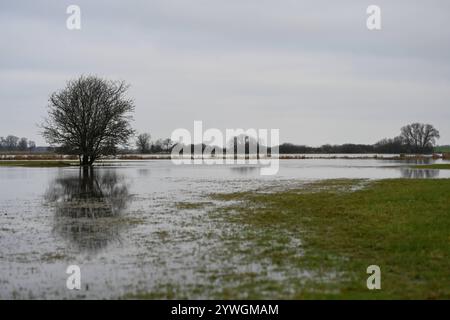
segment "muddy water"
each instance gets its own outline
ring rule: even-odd
[[[450,178],[450,170],[418,170],[409,168],[410,163],[381,160],[350,160],[329,159],[325,160],[281,160],[279,173],[275,176],[260,176],[258,167],[249,165],[217,166],[176,166],[166,160],[109,162],[88,172],[81,172],[76,168],[38,168],[0,167],[0,298],[118,298],[130,293],[141,292],[157,292],[161,287],[190,288],[210,285],[208,275],[224,272],[242,273],[255,272],[273,279],[284,278],[287,271],[273,269],[270,265],[243,260],[237,255],[223,258],[222,235],[233,231],[225,222],[210,220],[204,208],[193,204],[211,201],[204,196],[212,192],[231,192],[256,189],[271,190],[301,185],[304,181],[333,178]],[[81,269],[81,290],[70,291],[66,287],[68,265],[78,265]],[[191,298],[208,298],[211,292],[199,290]],[[293,239],[293,244],[301,250],[300,239]],[[219,291],[221,283],[213,285]],[[185,201],[191,205],[179,205]]]

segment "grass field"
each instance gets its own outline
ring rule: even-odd
[[[306,189],[292,190],[270,194],[242,193],[214,195],[214,199],[239,202],[219,210],[230,222],[246,226],[239,240],[250,241],[252,250],[248,252],[250,260],[270,259],[272,263],[281,267],[307,270],[315,275],[308,280],[290,279],[289,284],[275,282],[261,283],[244,279],[234,293],[245,291],[250,293],[250,298],[259,298],[264,290],[272,289],[274,298],[287,298],[388,299],[396,298],[417,299],[450,299],[450,179],[440,180],[385,180],[374,182],[358,191],[353,189],[363,182],[352,180],[334,180],[310,184]],[[368,290],[366,286],[366,267],[374,264],[380,266],[382,277],[382,290]],[[303,255],[299,257],[296,250],[286,245],[295,234],[302,242]],[[284,284],[294,288],[291,295],[277,294]],[[230,239],[230,249],[240,247]]]
[[[450,179],[427,180],[423,179],[395,179],[372,182],[365,180],[328,180],[312,183],[299,188],[274,193],[260,192],[247,192],[228,194],[213,194],[209,198],[222,204],[216,207],[210,203],[209,220],[214,221],[223,221],[227,227],[219,239],[224,247],[217,258],[222,261],[235,261],[236,269],[216,271],[192,270],[194,274],[199,273],[204,274],[211,286],[200,284],[186,288],[177,283],[167,283],[154,291],[128,294],[123,298],[158,299],[181,299],[203,296],[219,299],[450,299]],[[381,269],[381,290],[367,290],[368,265],[378,265]],[[270,267],[243,272],[236,267],[245,265],[266,266]]]

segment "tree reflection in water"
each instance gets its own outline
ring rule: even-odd
[[[82,251],[97,251],[105,247],[112,241],[120,241],[120,232],[126,224],[120,221],[121,212],[125,209],[130,198],[127,186],[124,182],[124,179],[113,170],[97,170],[93,168],[82,169],[74,175],[59,177],[54,180],[45,194],[46,201],[55,209],[54,226],[54,232],[68,240]]]
[[[439,170],[427,169],[404,168],[400,168],[400,170],[402,178],[420,179],[427,178],[435,178],[439,176]]]
[[[237,167],[230,167],[230,170],[234,172],[238,173],[241,175],[251,175],[257,173],[257,171],[258,167],[252,166],[239,166]]]

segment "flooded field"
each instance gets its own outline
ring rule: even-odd
[[[260,176],[258,167],[249,165],[207,166],[175,166],[169,160],[105,162],[91,171],[83,172],[76,168],[36,168],[0,167],[0,298],[122,298],[141,292],[152,292],[156,298],[163,297],[186,298],[208,298],[223,289],[222,279],[213,283],[214,276],[227,273],[245,275],[249,273],[268,279],[284,279],[289,276],[304,277],[315,276],[300,270],[284,270],[263,261],[248,261],[238,252],[228,252],[229,248],[223,243],[224,235],[234,235],[237,231],[225,221],[210,214],[213,207],[222,205],[219,201],[212,200],[206,196],[215,192],[224,193],[251,190],[266,192],[300,186],[309,181],[340,178],[369,179],[404,178],[450,178],[450,170],[418,169],[411,168],[418,162],[347,159],[307,159],[303,160],[281,160],[279,173],[275,176]],[[66,268],[70,265],[80,265],[82,290],[71,291],[66,288]],[[291,244],[301,255],[301,239],[293,238]],[[232,286],[235,280],[230,279],[226,286]],[[444,163],[430,160],[426,163]]]

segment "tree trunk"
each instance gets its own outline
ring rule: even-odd
[[[85,153],[82,157],[82,166],[87,166],[91,165],[89,163],[89,159],[88,155],[85,155]]]
[[[89,157],[88,165],[91,166],[92,166],[95,160],[95,158],[96,157],[93,156]]]

